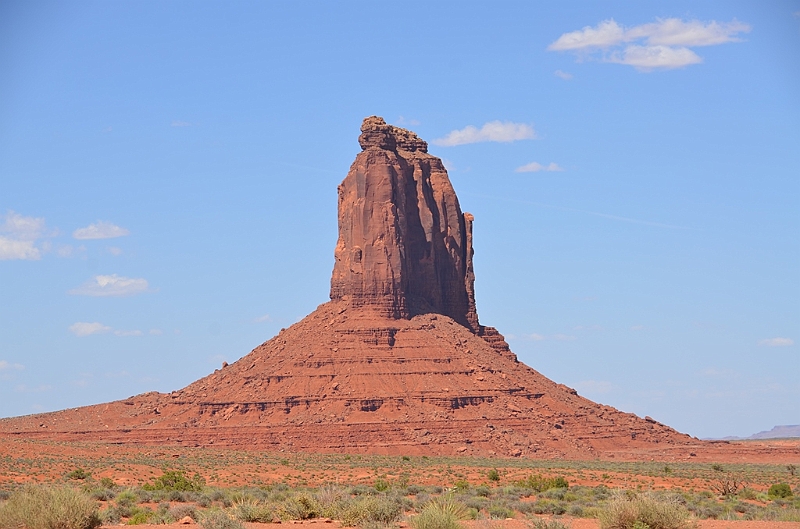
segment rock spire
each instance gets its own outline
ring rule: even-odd
[[[338,235],[330,296],[333,301],[347,301],[351,307],[370,307],[388,317],[399,319],[425,313],[438,313],[448,316],[476,333],[480,332],[474,297],[474,276],[472,262],[472,214],[463,213],[442,161],[427,153],[427,143],[410,131],[387,124],[381,117],[371,116],[363,120],[359,142],[362,149],[338,189]]]

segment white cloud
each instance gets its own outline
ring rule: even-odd
[[[559,69],[554,72],[554,75],[564,80],[569,80],[573,79],[573,75],[567,72],[565,72]]]
[[[479,129],[474,126],[470,125],[462,129],[451,131],[446,137],[433,140],[433,144],[441,146],[455,146],[459,145],[483,142],[510,142],[536,138],[536,134],[532,126],[527,124],[497,121],[487,122]]]
[[[113,275],[99,275],[88,281],[79,287],[71,290],[67,293],[74,295],[84,295],[97,297],[134,295],[148,291],[149,286],[147,280],[140,278],[130,278]]]
[[[582,59],[601,49],[600,60],[633,66],[642,71],[649,71],[655,69],[672,69],[702,62],[702,58],[688,48],[716,45],[739,41],[738,34],[750,32],[751,27],[734,19],[730,22],[702,22],[698,20],[683,21],[677,18],[658,19],[654,22],[626,28],[612,19],[602,21],[595,27],[587,26],[580,30],[563,34],[546,48],[551,51],[571,51],[579,53]]]
[[[84,228],[76,229],[73,233],[73,237],[80,240],[91,239],[106,239],[119,237],[129,235],[130,231],[105,221],[99,221]]]
[[[776,337],[774,338],[764,339],[759,342],[759,345],[772,347],[789,346],[794,345],[794,340],[790,338]]]
[[[261,316],[254,319],[255,322],[268,322],[273,320],[269,314],[265,314]]]
[[[155,329],[150,329],[149,334],[152,335],[162,335],[163,333],[164,332],[160,329],[154,328]]]
[[[114,335],[122,337],[133,336],[142,336],[143,334],[141,330],[114,330]]]
[[[11,370],[20,370],[24,369],[24,366],[20,364],[16,363],[11,363],[5,360],[0,360],[0,371]]]
[[[45,229],[45,218],[26,217],[13,211],[8,211],[0,228],[0,232],[8,235],[0,235],[0,260],[37,260],[41,258],[42,250],[35,245],[37,239],[43,236]]]
[[[112,331],[111,327],[102,324],[98,322],[77,322],[69,327],[70,332],[79,337],[83,337],[96,334],[106,333]]]
[[[34,246],[34,241],[22,241],[16,240],[2,236],[0,236],[0,260],[38,260],[42,257],[39,249]]]
[[[174,120],[170,123],[172,127],[185,127],[192,126],[192,123],[179,120]]]
[[[113,254],[111,255],[117,256],[121,255],[123,252],[122,248],[112,246],[107,248],[108,253]]]
[[[556,334],[551,337],[551,338],[558,341],[572,341],[577,339],[577,337],[570,335],[560,334]]]
[[[750,25],[739,22],[735,19],[728,23],[721,23],[714,21],[706,23],[696,20],[686,22],[676,18],[657,19],[657,22],[634,27],[626,32],[627,41],[646,37],[648,45],[655,46],[661,45],[670,46],[690,46],[695,47],[717,45],[741,40],[735,36],[740,33],[748,33],[751,29]]]
[[[537,162],[532,162],[525,165],[519,167],[515,169],[515,172],[521,173],[524,172],[537,172],[542,171],[557,172],[564,171],[564,169],[554,162],[552,162],[548,165],[543,165]]]
[[[606,48],[617,44],[625,40],[625,31],[623,27],[616,23],[612,18],[601,22],[595,27],[585,26],[583,29],[563,34],[554,42],[547,47],[547,50],[553,51],[580,50],[590,48]]]
[[[675,48],[661,45],[655,46],[644,46],[632,45],[625,48],[621,55],[615,54],[607,60],[609,62],[618,63],[633,66],[643,71],[651,70],[656,68],[669,69],[678,68],[693,64],[697,64],[702,62],[702,58],[691,50],[685,47]]]

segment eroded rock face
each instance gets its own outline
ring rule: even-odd
[[[409,318],[417,314],[433,312],[446,315],[475,332],[480,332],[474,297],[472,258],[472,215],[463,213],[442,161],[427,153],[427,143],[410,131],[389,125],[380,117],[372,116],[364,119],[359,140],[362,149],[339,188],[338,210],[339,236],[336,248],[330,296],[333,301],[345,301],[352,307],[370,307],[391,318]]]

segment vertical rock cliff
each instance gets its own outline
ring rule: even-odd
[[[363,121],[359,142],[362,149],[338,189],[338,214],[339,236],[336,248],[330,296],[333,301],[346,301],[351,307],[369,307],[386,316],[397,319],[432,312],[446,315],[475,332],[480,332],[474,297],[472,258],[472,215],[462,212],[442,160],[427,153],[427,143],[410,131],[389,125],[380,117],[372,116]]]

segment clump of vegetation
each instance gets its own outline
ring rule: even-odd
[[[343,505],[340,514],[341,521],[346,526],[363,526],[373,524],[388,525],[397,520],[402,513],[402,504],[388,496],[364,496]]]
[[[559,520],[548,520],[539,518],[535,518],[527,524],[530,529],[570,529],[571,526]]]
[[[236,520],[226,513],[218,510],[211,510],[206,512],[200,517],[199,524],[204,529],[245,529],[245,527],[240,521]]]
[[[660,499],[648,494],[638,494],[632,493],[612,499],[605,508],[599,514],[600,525],[602,529],[687,529],[694,526],[690,521],[690,513],[684,506],[677,501],[668,499]]]
[[[91,477],[91,473],[86,471],[82,468],[79,467],[66,474],[67,479],[74,480],[85,480]]]
[[[789,484],[785,483],[777,483],[770,486],[768,490],[768,496],[772,498],[789,498],[793,496],[792,490]]]
[[[8,499],[0,508],[0,527],[23,527],[27,529],[93,529],[101,525],[96,502],[84,493],[69,486],[53,486],[29,485],[11,494]]]
[[[568,488],[570,483],[564,478],[560,476],[552,478],[545,478],[538,474],[534,475],[531,475],[526,479],[517,482],[516,486],[527,488],[537,492],[542,492],[550,489],[563,488]]]
[[[454,500],[450,497],[442,496],[427,503],[423,508],[419,514],[410,519],[411,526],[415,529],[461,529],[462,525],[460,521],[467,519],[469,516],[469,509],[463,504]]]
[[[490,469],[487,474],[487,478],[491,481],[495,482],[499,482],[500,480],[500,475],[497,469]]]
[[[165,470],[161,476],[155,479],[153,483],[143,485],[141,488],[147,491],[202,491],[205,486],[205,481],[199,474],[195,474],[192,478],[188,478],[183,471]]]

